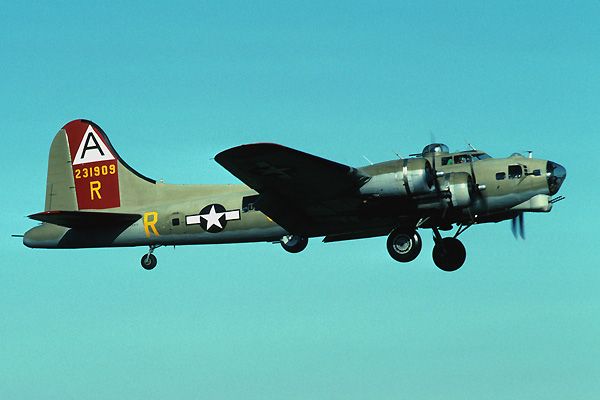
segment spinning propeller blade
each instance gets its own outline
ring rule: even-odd
[[[511,230],[515,239],[518,239],[519,237],[524,240],[525,238],[524,217],[524,213],[520,211],[511,221]]]

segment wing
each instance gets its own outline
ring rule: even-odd
[[[354,207],[359,200],[358,190],[370,177],[362,173],[355,168],[283,146],[275,144],[262,143],[238,146],[224,151],[216,155],[215,160],[244,183],[261,194],[254,207],[267,215],[290,232],[299,233],[314,233],[318,226],[329,223],[329,219],[344,214]]]

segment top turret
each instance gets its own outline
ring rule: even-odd
[[[425,156],[430,154],[431,153],[449,153],[449,148],[447,145],[439,143],[434,143],[426,146],[424,148],[421,155],[424,157]]]

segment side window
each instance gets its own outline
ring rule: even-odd
[[[453,162],[452,157],[443,157],[442,160],[442,165],[449,165],[453,164]]]
[[[247,196],[243,197],[242,202],[242,212],[245,213],[250,211],[255,210],[255,203],[258,199],[260,195],[253,195],[251,196]]]
[[[510,165],[508,168],[508,175],[509,179],[517,179],[522,177],[522,167],[519,165]]]
[[[504,172],[499,172],[497,173],[496,174],[496,180],[502,180],[506,178],[506,173]]]
[[[182,222],[181,213],[177,212],[172,212],[169,216],[165,223],[165,228],[168,228],[171,232],[176,231],[178,230],[181,225]]]

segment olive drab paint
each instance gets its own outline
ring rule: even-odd
[[[556,195],[566,177],[566,169],[558,163],[517,154],[495,159],[479,149],[451,152],[446,145],[435,143],[426,146],[423,151],[403,159],[386,161],[356,168],[277,144],[263,143],[243,145],[222,151],[215,156],[215,161],[241,180],[243,184],[201,184],[187,185],[158,182],[139,173],[120,157],[101,128],[91,121],[80,119],[69,122],[56,134],[50,147],[44,211],[28,215],[32,219],[43,223],[24,233],[23,244],[33,248],[75,248],[149,246],[140,263],[146,270],[156,267],[156,258],[152,253],[157,247],[171,245],[264,242],[279,243],[287,252],[296,253],[305,249],[309,238],[322,237],[325,243],[387,235],[387,249],[393,260],[410,263],[423,249],[417,229],[431,229],[434,234],[433,262],[443,271],[455,271],[466,261],[466,249],[457,237],[470,226],[511,220],[513,235],[524,237],[523,212],[550,212],[555,204],[565,198]],[[444,238],[441,231],[452,230],[454,225],[457,232]]]

